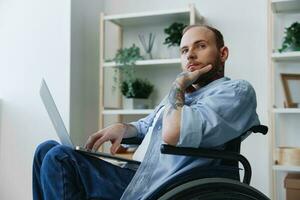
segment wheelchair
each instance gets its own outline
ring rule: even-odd
[[[248,132],[267,134],[269,127],[262,125],[252,127],[240,136],[226,143],[224,150],[197,148],[176,147],[164,144],[161,145],[161,153],[167,154],[191,156],[204,158],[217,159],[220,161],[220,165],[213,167],[213,166],[206,168],[201,167],[193,169],[163,184],[149,196],[144,199],[150,200],[230,200],[270,200],[264,194],[249,185],[250,184],[252,172],[250,163],[245,157],[240,154],[240,148],[242,137],[250,133]],[[139,144],[142,142],[136,138],[128,138],[122,140],[122,144]],[[239,168],[239,162],[242,164],[244,171],[243,181],[240,181]],[[198,175],[199,170],[201,170],[201,175]]]

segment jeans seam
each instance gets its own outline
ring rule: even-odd
[[[63,199],[66,199],[66,194],[65,179],[65,175],[66,175],[64,167],[62,166],[62,162],[58,162],[60,163],[60,166],[62,170],[61,169],[62,182],[62,186],[63,190],[62,188],[62,193]]]
[[[68,194],[66,188],[67,190],[66,184],[65,177],[67,174],[66,170],[64,168],[62,163],[65,162],[71,162],[71,165],[74,166],[76,165],[80,167],[83,167],[79,162],[73,159],[73,158],[66,154],[67,155],[62,158],[61,158],[60,162],[62,170],[63,176],[63,199],[67,200],[69,196],[66,194]],[[81,187],[81,185],[76,185],[80,188],[78,188],[81,194],[81,195],[86,196],[86,195],[84,187]],[[78,173],[76,168],[74,168],[75,177],[73,178],[77,179],[74,181],[78,181],[81,182],[79,178],[78,180]],[[86,198],[88,197],[84,197]],[[69,161],[66,161],[67,160]]]

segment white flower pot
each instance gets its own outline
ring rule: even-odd
[[[123,96],[123,108],[126,109],[148,109],[152,108],[151,101],[152,100],[148,98],[148,99],[131,98],[127,98]]]

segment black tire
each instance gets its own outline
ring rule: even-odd
[[[246,184],[244,184],[238,181],[233,180],[224,178],[206,178],[198,180],[191,181],[176,187],[169,191],[159,198],[159,200],[230,200],[270,200],[264,194],[252,187]]]

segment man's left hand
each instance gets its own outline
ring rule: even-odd
[[[195,70],[191,72],[187,71],[180,73],[177,77],[175,82],[179,85],[181,89],[185,90],[190,86],[196,81],[197,81],[199,77],[205,74],[211,70],[212,69],[212,65],[210,64],[200,69]]]

